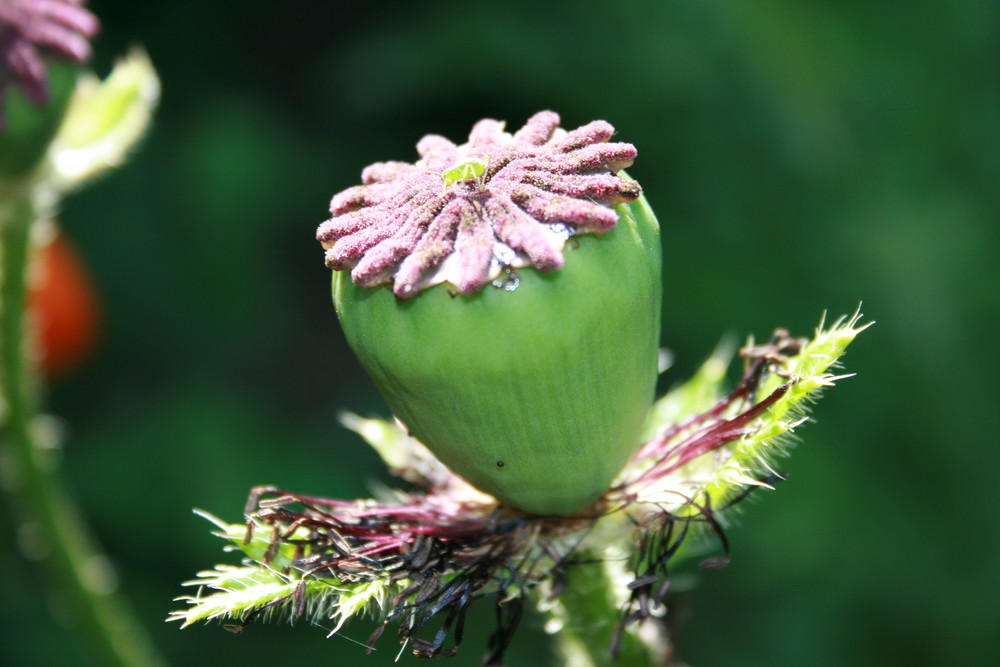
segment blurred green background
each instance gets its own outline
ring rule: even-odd
[[[865,315],[877,321],[849,350],[846,379],[820,403],[798,449],[782,465],[790,480],[746,505],[729,533],[734,559],[682,600],[678,652],[693,665],[970,665],[991,663],[1000,635],[1000,534],[995,513],[1000,462],[996,329],[1000,322],[1000,3],[993,0],[938,2],[802,2],[786,0],[453,3],[92,1],[104,25],[94,65],[102,75],[133,43],[146,46],[163,80],[163,99],[154,130],[128,167],[67,201],[61,219],[92,270],[105,307],[101,347],[85,369],[51,388],[48,405],[67,423],[64,474],[117,569],[121,585],[171,664],[279,665],[281,660],[337,665],[388,665],[397,649],[388,633],[374,655],[316,628],[255,625],[238,637],[213,625],[186,629],[163,622],[184,579],[218,562],[232,561],[192,506],[237,521],[250,486],[268,482],[306,493],[352,497],[387,479],[371,451],[335,421],[339,409],[386,415],[386,409],[345,344],[328,299],[328,274],[313,234],[333,193],[358,182],[361,168],[377,160],[415,158],[414,143],[430,131],[463,141],[474,120],[489,116],[519,125],[538,109],[557,109],[568,128],[603,117],[640,150],[631,174],[640,180],[662,223],[666,269],[663,343],[677,355],[663,388],[686,377],[726,333],[764,337],[779,325],[807,335],[823,313],[850,313],[863,300]],[[7,543],[0,554],[5,589],[0,611],[0,656],[5,665],[92,665],[32,565]],[[508,663],[545,665],[537,619],[528,618]],[[484,606],[461,654],[450,665],[476,665],[493,619]],[[363,642],[370,628],[357,623],[344,634]]]

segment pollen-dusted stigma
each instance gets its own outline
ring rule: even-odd
[[[415,164],[392,162],[375,163],[362,171],[363,184],[336,194],[331,203],[332,218],[320,225],[316,236],[326,250],[326,266],[336,270],[348,270],[355,284],[368,287],[390,282],[397,297],[408,298],[429,287],[447,281],[464,294],[474,293],[499,276],[505,268],[532,266],[546,272],[562,268],[565,239],[574,234],[609,232],[619,219],[612,206],[637,199],[642,188],[617,172],[632,165],[637,150],[631,144],[610,142],[615,129],[606,121],[595,121],[568,132],[559,128],[559,115],[548,110],[533,115],[521,129],[511,135],[501,121],[486,119],[474,125],[467,143],[458,146],[442,136],[426,135],[416,146],[421,159]]]

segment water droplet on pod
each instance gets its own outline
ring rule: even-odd
[[[492,285],[496,288],[511,292],[515,290],[519,286],[520,282],[519,276],[514,270],[509,267],[505,267],[499,277],[492,282]]]

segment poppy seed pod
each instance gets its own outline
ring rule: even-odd
[[[637,447],[654,391],[660,320],[661,263],[658,225],[636,182],[621,173],[636,157],[631,144],[609,142],[614,128],[600,120],[566,133],[553,112],[540,112],[512,135],[497,121],[481,120],[461,147],[439,136],[426,136],[417,146],[422,159],[415,165],[396,162],[374,164],[363,172],[363,185],[341,192],[331,202],[333,217],[318,228],[329,268],[337,269],[333,279],[334,302],[347,339],[393,411],[410,432],[456,473],[506,504],[532,514],[574,514],[600,498]]]

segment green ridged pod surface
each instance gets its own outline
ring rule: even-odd
[[[661,260],[658,222],[643,196],[633,202],[616,206],[620,218],[612,232],[575,236],[566,244],[565,267],[547,274],[530,267],[516,270],[518,284],[513,290],[490,286],[472,295],[460,295],[443,283],[406,300],[395,297],[387,284],[374,288],[355,285],[346,271],[334,273],[332,296],[347,339],[399,420],[444,463],[473,485],[515,508],[534,514],[569,515],[585,509],[604,493],[639,444],[641,430],[654,397],[660,328]]]

